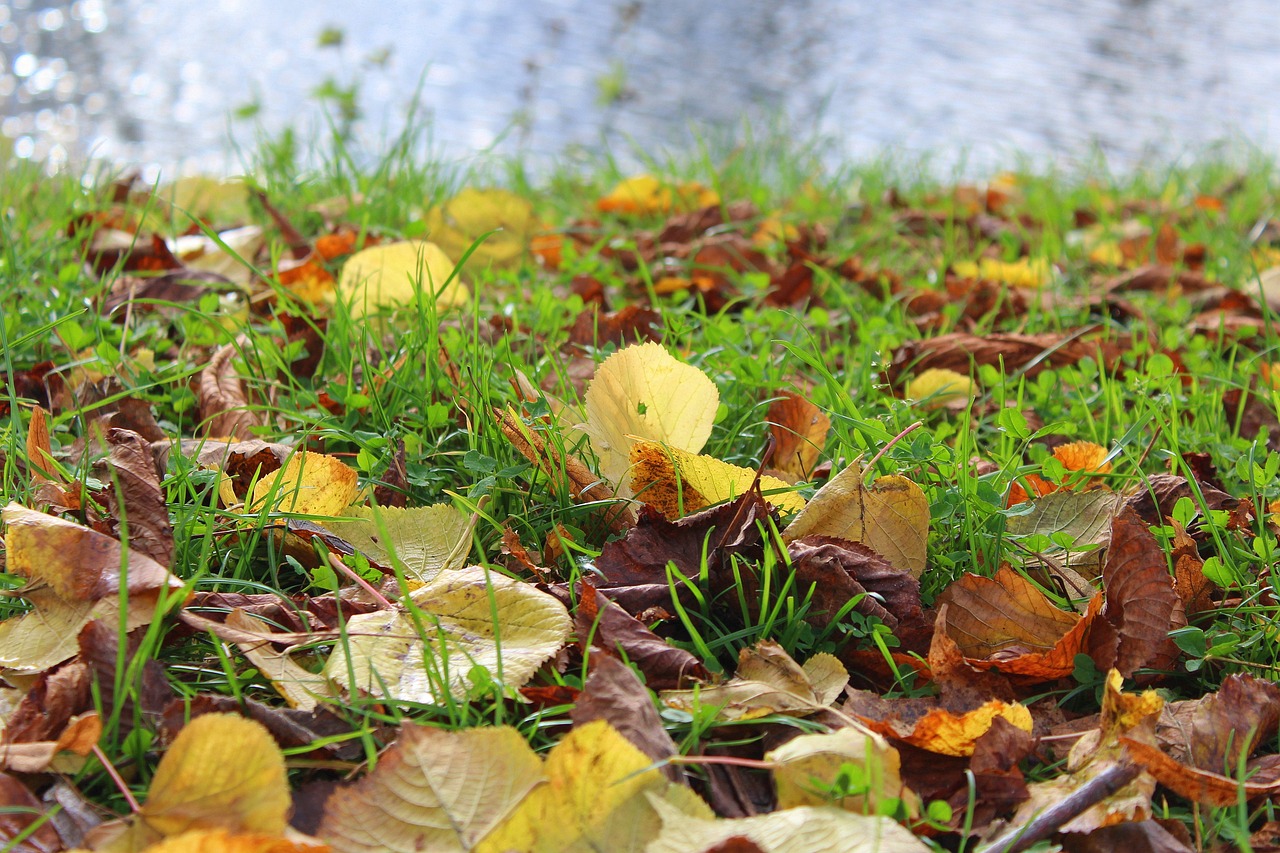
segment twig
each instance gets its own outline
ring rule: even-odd
[[[1010,829],[1000,836],[977,849],[976,853],[1016,853],[1027,849],[1058,831],[1063,825],[1089,808],[1113,795],[1136,779],[1143,769],[1127,762],[1113,765],[1107,768],[1061,800],[1038,814],[1024,825]]]
[[[889,450],[904,437],[923,425],[923,421],[916,421],[905,428],[891,439],[881,448],[864,468],[865,473],[864,476],[869,476],[873,471],[876,464],[885,454]]]
[[[335,555],[331,553],[327,556],[332,566],[353,581],[378,602],[379,607],[383,609],[393,609],[392,603],[367,581]]]
[[[132,813],[138,813],[141,807],[128,786],[100,747],[95,743],[92,748],[93,753],[103,766],[114,783],[125,799]]]

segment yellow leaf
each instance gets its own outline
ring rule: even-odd
[[[431,209],[426,216],[428,235],[449,257],[460,258],[479,240],[483,239],[471,254],[467,265],[507,267],[517,264],[527,249],[531,233],[540,227],[529,201],[506,190],[466,188],[449,200]]]
[[[951,370],[939,368],[933,368],[922,372],[909,382],[905,390],[905,397],[909,400],[919,403],[926,409],[933,409],[952,404],[965,404],[974,397],[974,387],[970,378]]]
[[[425,583],[442,571],[462,568],[465,563],[477,517],[463,512],[448,504],[411,508],[381,507],[350,507],[343,513],[349,520],[327,522],[325,526],[370,558],[384,565],[391,565],[394,559],[409,577]]]
[[[147,853],[323,853],[331,849],[326,845],[284,838],[279,836],[260,833],[230,833],[223,829],[194,830],[164,840],[146,848]]]
[[[330,682],[321,675],[311,673],[293,661],[289,654],[276,651],[272,644],[272,632],[265,622],[237,607],[226,617],[225,624],[233,629],[258,634],[262,637],[261,642],[236,642],[237,646],[249,661],[265,676],[271,681],[272,685],[286,700],[291,707],[306,711],[316,708],[320,700],[337,698]]]
[[[470,686],[470,670],[477,665],[488,671],[491,678],[512,690],[521,686],[567,641],[571,626],[569,615],[558,600],[531,585],[479,567],[440,572],[431,582],[411,593],[408,610],[396,609],[352,616],[347,620],[348,639],[336,647],[324,669],[324,675],[348,688],[409,702],[442,703],[450,696],[465,697]]]
[[[745,838],[757,847],[771,853],[927,853],[931,849],[908,830],[887,817],[858,814],[834,808],[803,806],[742,819],[714,819],[687,815],[655,798],[651,798],[662,820],[662,832],[646,849],[646,853],[698,853],[726,844],[735,838]]]
[[[336,457],[308,452],[295,452],[283,467],[257,481],[251,494],[246,501],[246,509],[254,513],[270,503],[272,511],[329,517],[340,516],[356,497],[358,473]]]
[[[751,489],[757,471],[733,465],[710,456],[692,454],[654,442],[636,442],[631,449],[631,491],[637,498],[661,511],[668,519],[676,519],[711,505],[735,499]],[[794,492],[790,484],[771,476],[760,476],[762,492],[769,503],[786,513],[800,512],[805,506],[804,499]]]
[[[586,423],[581,427],[588,435],[592,449],[599,460],[599,471],[625,498],[625,475],[630,463],[630,448],[635,440],[653,441],[695,454],[701,450],[710,435],[719,401],[718,389],[701,370],[675,359],[658,343],[641,343],[620,349],[599,365],[585,395]]]
[[[517,730],[507,727],[447,731],[431,727],[406,725],[391,748],[382,754],[374,771],[354,786],[341,789],[329,799],[318,835],[340,853],[436,851],[467,851],[498,824],[544,778],[542,762]]]
[[[291,802],[283,755],[263,725],[234,714],[205,714],[194,719],[183,728],[161,760],[152,779],[148,800],[134,817],[94,829],[100,840],[95,849],[112,853],[141,850],[161,840],[200,830],[223,830],[231,834],[259,834],[280,838],[286,831],[286,818]],[[177,846],[169,849],[219,849]]]
[[[218,225],[231,224],[249,218],[249,191],[245,182],[238,180],[222,180],[205,176],[190,176],[181,178],[162,190],[162,196],[167,193],[172,204],[184,216],[188,215]]]
[[[721,203],[718,194],[696,182],[671,184],[647,173],[622,180],[597,201],[597,209],[602,212],[629,214],[642,214],[667,213],[678,207],[688,209],[704,207]]]
[[[1036,259],[1022,258],[1011,262],[1007,262],[989,258],[983,258],[976,263],[972,261],[957,261],[951,267],[955,274],[965,278],[975,278],[1002,283],[1014,286],[1030,288],[1040,287],[1048,281],[1052,274],[1052,266],[1045,258]]]
[[[820,489],[784,532],[784,539],[789,542],[811,535],[824,535],[862,543],[884,557],[895,567],[920,577],[926,566],[930,513],[929,501],[917,484],[899,474],[879,477],[870,488],[864,486],[862,467],[856,463],[847,467]]]
[[[874,812],[878,803],[901,799],[913,813],[919,807],[918,798],[904,786],[900,774],[901,756],[882,736],[860,726],[850,726],[828,733],[800,735],[779,748],[765,754],[764,758],[775,765],[773,771],[779,807],[836,805],[847,810],[863,813]],[[871,785],[867,792],[855,794],[834,802],[817,789],[815,781],[831,786],[845,763],[864,768]]]
[[[661,698],[668,706],[690,712],[709,707],[718,707],[718,718],[727,720],[750,719],[775,713],[810,714],[826,709],[840,696],[848,682],[848,673],[837,659],[825,653],[816,654],[803,668],[789,657],[777,643],[762,640],[754,647],[740,650],[738,670],[734,678],[720,685],[689,690],[662,691]]]
[[[364,249],[348,258],[341,272],[337,288],[337,300],[349,305],[353,318],[360,318],[384,308],[411,307],[420,297],[444,307],[466,304],[470,297],[468,289],[454,274],[454,264],[440,247],[433,243],[418,241],[406,241],[379,245]]]
[[[533,789],[516,810],[475,848],[480,853],[578,851],[607,850],[613,853],[640,853],[658,833],[661,823],[650,797],[667,804],[673,813],[711,819],[711,811],[698,799],[666,779],[647,757],[602,719],[576,728],[549,752],[544,770],[546,782]]]

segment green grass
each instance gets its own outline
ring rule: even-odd
[[[1193,663],[1159,681],[1168,698],[1199,698],[1235,671],[1273,679],[1280,668],[1275,632],[1280,577],[1266,504],[1280,496],[1274,436],[1249,434],[1223,398],[1250,388],[1274,415],[1280,392],[1257,382],[1260,363],[1280,360],[1273,331],[1236,340],[1192,329],[1193,300],[1161,293],[1126,293],[1141,316],[1116,320],[1066,298],[1089,295],[1102,269],[1071,238],[1078,211],[1090,211],[1102,224],[1170,222],[1184,244],[1203,243],[1210,279],[1256,295],[1261,241],[1250,235],[1277,210],[1275,165],[1262,160],[1147,170],[1134,175],[1020,173],[1008,234],[994,240],[969,237],[953,187],[912,164],[873,163],[832,170],[821,153],[768,134],[730,149],[650,162],[652,172],[713,186],[725,202],[747,200],[796,224],[821,223],[830,233],[825,253],[893,273],[910,287],[935,287],[946,265],[990,253],[1015,261],[1023,241],[1030,256],[1050,259],[1062,272],[1045,290],[1063,303],[1009,317],[962,318],[960,304],[943,304],[931,331],[1052,333],[1092,324],[1120,333],[1152,329],[1111,370],[1088,359],[1031,376],[980,367],[978,396],[969,412],[926,411],[890,393],[882,373],[894,348],[921,335],[905,304],[818,272],[822,308],[766,306],[758,279],[739,277],[740,300],[715,314],[683,295],[657,297],[665,347],[706,372],[720,389],[721,407],[704,454],[756,468],[768,432],[764,411],[777,390],[802,385],[833,422],[822,458],[837,464],[873,455],[917,419],[925,422],[879,458],[876,473],[904,473],[924,488],[934,516],[924,592],[927,603],[966,571],[987,574],[1020,554],[1005,535],[1005,491],[1013,476],[1043,470],[1047,436],[1096,442],[1112,449],[1111,489],[1134,489],[1143,473],[1183,471],[1185,454],[1207,453],[1228,491],[1257,507],[1252,531],[1211,518],[1202,552],[1238,583],[1223,606],[1195,619],[1179,638]],[[126,324],[97,310],[120,274],[92,275],[80,264],[88,235],[66,236],[74,218],[110,208],[108,174],[46,177],[37,164],[10,163],[0,187],[0,376],[8,415],[0,423],[0,489],[7,501],[33,501],[25,442],[33,395],[18,380],[44,361],[79,393],[51,401],[53,449],[69,480],[101,483],[81,447],[94,411],[124,397],[144,400],[170,437],[200,434],[192,385],[212,348],[242,336],[241,371],[271,419],[261,438],[316,445],[358,467],[364,484],[376,482],[404,445],[409,506],[451,501],[481,511],[468,562],[500,567],[504,524],[535,548],[560,528],[572,538],[565,554],[544,564],[561,580],[578,580],[610,536],[594,513],[532,468],[501,434],[487,413],[516,402],[509,382],[518,369],[564,401],[578,400],[562,345],[584,303],[567,288],[576,275],[599,278],[615,307],[646,302],[656,271],[642,270],[635,281],[597,250],[569,251],[558,271],[528,263],[497,274],[463,267],[477,295],[469,307],[437,315],[432,307],[393,330],[334,311],[320,335],[324,348],[313,378],[289,367],[300,353],[282,344],[280,306],[241,311],[212,299],[134,314]],[[625,174],[607,157],[533,177],[519,162],[456,165],[422,153],[422,134],[412,130],[372,160],[340,136],[307,144],[290,134],[243,153],[249,178],[310,239],[326,231],[319,205],[344,206],[340,220],[381,238],[423,237],[422,212],[465,186],[505,184],[532,201],[540,217],[557,229],[593,213],[590,202]],[[218,507],[214,474],[174,455],[163,484],[178,544],[172,571],[194,590],[321,594],[324,585],[267,537],[268,514],[240,517]],[[141,691],[141,662],[156,659],[179,697],[211,693],[281,704],[270,684],[245,660],[205,636],[179,632],[172,618],[153,622],[131,667],[119,672],[102,746],[139,792],[158,760],[152,721],[136,714],[122,727],[121,709]],[[803,622],[807,602],[770,558],[759,571],[778,573],[778,585],[753,619],[745,602],[704,602],[675,621],[671,640],[697,653],[713,671],[732,673],[738,650],[768,636],[800,658],[838,643]],[[413,720],[453,728],[510,722],[542,748],[566,731],[566,717],[512,702],[493,686],[467,701],[419,707],[355,697],[337,708],[370,763],[400,721]],[[1269,815],[1265,808],[1195,812],[1202,834],[1236,839]],[[672,732],[689,752],[739,735],[732,728],[671,717]],[[662,215],[636,220],[602,218],[597,248],[634,241],[637,228],[661,228]],[[75,779],[89,798],[119,812],[125,802],[92,760]],[[128,212],[167,234],[183,231],[190,223],[146,201]],[[1075,712],[1097,711],[1095,682],[1052,689]],[[912,234],[898,214],[911,209],[939,214],[938,224]],[[856,622],[855,643],[887,652],[884,630]],[[547,430],[543,435],[566,452],[584,452],[579,432]],[[571,669],[542,679],[580,687],[584,673]],[[1195,207],[1198,195],[1221,198],[1221,214]],[[322,405],[321,391],[347,406],[336,415]],[[277,232],[269,228],[272,259],[286,252]],[[979,456],[996,472],[976,476],[969,462]],[[265,211],[251,202],[249,219],[269,226]],[[505,318],[511,332],[492,335],[493,317]],[[297,781],[326,776],[324,771],[297,769]],[[318,168],[302,170],[305,147]],[[612,346],[586,353],[598,363]],[[1184,805],[1169,814],[1192,819]]]

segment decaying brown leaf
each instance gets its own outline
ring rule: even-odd
[[[201,418],[205,421],[207,434],[213,438],[252,439],[252,429],[266,423],[260,413],[252,410],[241,379],[237,372],[233,361],[246,343],[241,339],[217,349],[201,374],[198,395]]]

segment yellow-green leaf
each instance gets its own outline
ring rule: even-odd
[[[428,582],[441,571],[462,568],[471,544],[471,535],[476,523],[476,516],[464,513],[447,503],[430,506],[411,508],[379,507],[351,507],[344,514],[349,520],[328,522],[325,526],[370,558],[384,565],[390,565],[394,559],[408,576],[422,582]]]

